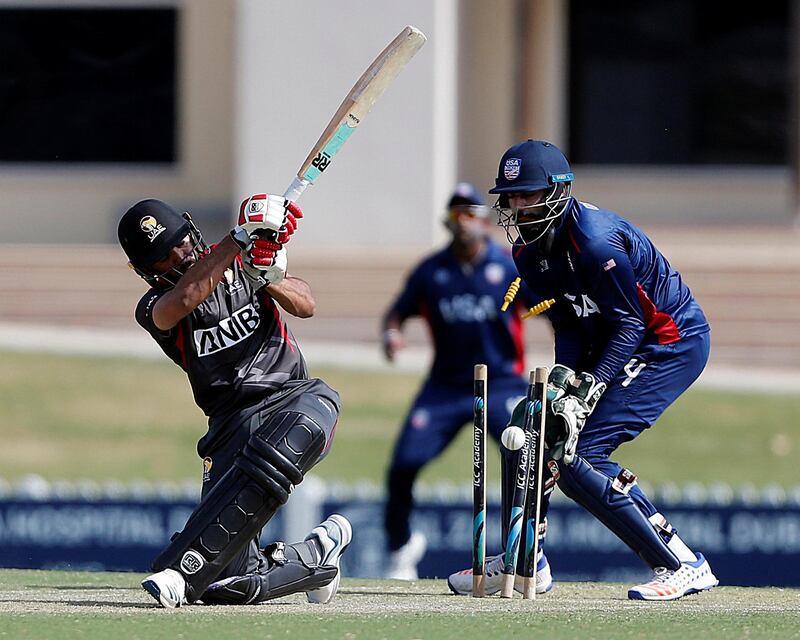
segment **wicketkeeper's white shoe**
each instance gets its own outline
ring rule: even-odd
[[[306,592],[308,602],[322,604],[328,603],[335,595],[338,589],[341,577],[340,559],[352,539],[352,527],[349,521],[343,516],[339,514],[334,514],[312,530],[305,540],[316,539],[322,551],[322,556],[318,565],[335,566],[337,570],[336,577],[324,587]]]
[[[158,602],[165,608],[177,608],[187,603],[185,594],[186,590],[186,584],[184,578],[179,572],[172,569],[166,569],[149,576],[141,583],[143,588]]]
[[[647,583],[639,585],[628,590],[628,599],[655,601],[674,600],[690,594],[710,589],[718,585],[719,581],[712,572],[709,564],[702,554],[696,553],[697,560],[693,562],[685,562],[681,564],[680,568],[674,571],[663,568],[655,568],[653,579]]]
[[[492,595],[501,591],[503,576],[502,572],[503,566],[503,553],[487,558],[485,570],[485,595]],[[554,587],[549,563],[544,553],[540,551],[537,563],[536,582],[536,594],[542,594],[548,592]],[[455,595],[472,595],[473,571],[469,568],[450,575],[447,582],[450,589]],[[515,576],[515,590],[521,593],[523,589],[523,577]]]
[[[404,546],[397,550],[389,554],[389,565],[385,575],[386,579],[410,580],[414,580],[418,579],[418,572],[417,567],[424,555],[427,547],[427,540],[423,534],[415,531]]]

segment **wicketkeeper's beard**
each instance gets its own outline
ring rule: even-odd
[[[535,243],[547,234],[546,233],[549,226],[553,225],[554,220],[551,219],[538,222],[534,221],[518,224],[517,229],[519,236],[526,245]]]

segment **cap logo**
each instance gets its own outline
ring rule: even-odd
[[[148,235],[148,240],[152,243],[156,237],[166,230],[166,228],[158,222],[153,216],[145,216],[140,221],[140,228]]]
[[[517,158],[507,158],[504,167],[503,171],[504,175],[507,180],[513,180],[519,177],[521,166],[521,159]]]

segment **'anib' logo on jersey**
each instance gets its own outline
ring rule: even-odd
[[[250,336],[260,324],[260,318],[253,305],[249,304],[245,307],[236,311],[228,318],[221,320],[217,326],[205,329],[195,330],[193,336],[197,354],[201,357],[213,354],[240,342]]]
[[[521,159],[517,158],[507,158],[503,169],[505,178],[508,180],[514,180],[519,176],[521,167]]]

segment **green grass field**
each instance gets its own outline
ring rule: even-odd
[[[625,600],[625,586],[617,584],[559,583],[553,591],[532,601],[502,600],[496,596],[480,600],[449,595],[444,581],[423,580],[411,583],[373,580],[343,580],[337,597],[329,605],[309,605],[302,594],[251,607],[216,607],[192,606],[170,611],[159,608],[139,586],[140,574],[2,570],[0,574],[0,637],[19,638],[176,640],[180,638],[239,639],[397,639],[428,638],[457,640],[523,637],[589,639],[601,638],[654,640],[673,638],[732,638],[763,639],[796,638],[800,633],[800,591],[784,589],[751,589],[724,587],[671,603],[644,603]]]
[[[49,479],[183,480],[201,477],[201,464],[194,452],[196,441],[205,431],[205,418],[193,403],[184,374],[170,362],[23,354],[2,351],[0,373],[0,476],[10,480],[33,472]],[[796,485],[799,481],[795,459],[800,447],[800,400],[797,396],[745,394],[693,388],[671,407],[651,431],[621,448],[615,458],[651,483],[689,481]],[[391,371],[313,370],[341,392],[343,411],[332,453],[314,472],[326,479],[381,482],[397,431],[421,378]],[[465,429],[443,456],[424,471],[422,481],[469,481],[470,429]],[[497,463],[489,467],[496,480]]]
[[[138,574],[0,570],[0,638],[139,638],[149,640],[188,638],[406,638],[465,639],[538,635],[547,638],[643,638],[800,638],[800,590],[722,587],[675,603],[641,603],[627,601],[623,584],[562,583],[535,602],[461,598],[449,595],[444,581],[397,582],[373,580],[344,580],[338,598],[329,606],[311,606],[299,595],[255,607],[231,608],[194,606],[175,611],[160,610],[140,587]],[[52,479],[181,480],[199,478],[201,469],[193,447],[205,428],[205,419],[194,405],[182,372],[168,362],[5,353],[0,371],[0,476],[10,480],[33,473]],[[621,449],[618,459],[652,483],[690,481],[795,485],[798,481],[794,459],[800,441],[795,419],[800,413],[800,398],[693,389],[671,408],[651,432]],[[325,479],[381,482],[397,430],[420,380],[418,376],[387,371],[314,370],[342,393],[344,408],[332,454],[315,472]],[[468,428],[443,456],[423,472],[423,481],[468,482],[470,447]]]

